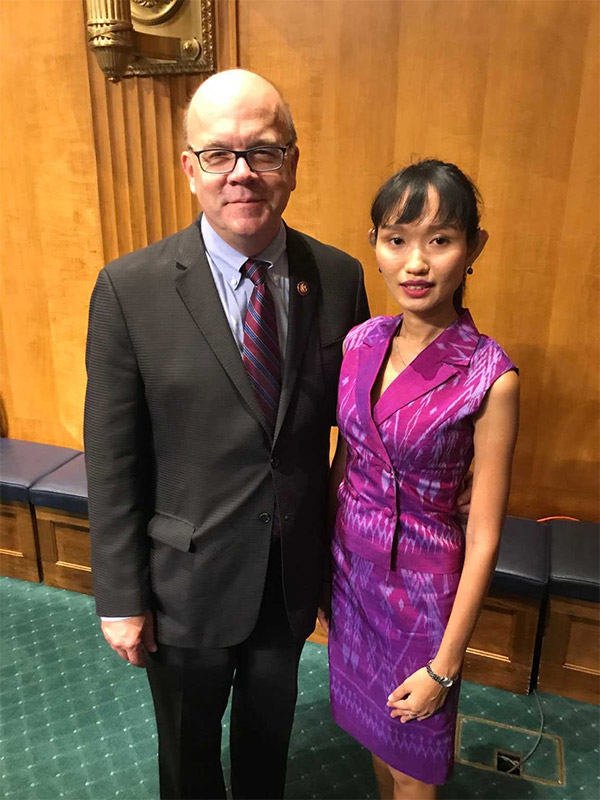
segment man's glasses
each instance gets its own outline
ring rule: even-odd
[[[239,158],[243,158],[251,171],[258,172],[266,172],[279,170],[283,165],[288,146],[261,146],[239,151],[226,149],[208,149],[197,151],[191,150],[197,157],[201,168],[205,173],[222,174],[233,172]]]

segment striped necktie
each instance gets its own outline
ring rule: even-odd
[[[249,301],[244,323],[243,348],[242,355],[244,364],[258,401],[272,433],[274,432],[281,386],[281,361],[274,301],[266,281],[266,276],[269,265],[265,262],[248,259],[241,268],[241,274],[253,281],[254,287]]]

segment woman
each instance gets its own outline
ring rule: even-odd
[[[509,489],[511,464],[518,426],[518,377],[514,364],[495,341],[479,333],[461,300],[465,279],[486,244],[487,233],[479,228],[478,191],[456,166],[438,161],[425,161],[406,168],[387,181],[373,200],[371,239],[382,278],[404,314],[373,318],[347,335],[339,388],[338,421],[341,435],[332,473],[338,504],[333,547],[332,613],[329,643],[332,709],[337,723],[372,751],[382,796],[398,798],[432,798],[451,773],[461,665],[495,565]],[[465,534],[454,514],[456,495],[474,455],[474,472],[471,507]]]

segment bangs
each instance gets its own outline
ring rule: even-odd
[[[430,188],[435,193],[438,205],[434,223],[443,226],[451,226],[466,233],[468,240],[475,235],[479,224],[478,204],[479,198],[477,191],[471,182],[453,165],[448,165],[432,161],[410,166],[395,175],[386,182],[376,197],[372,207],[372,220],[375,227],[399,224],[410,224],[423,218],[429,209],[429,200]]]
[[[437,199],[437,212],[433,221],[437,225],[454,227],[460,230],[464,230],[465,226],[463,222],[465,209],[460,208],[460,202],[456,202],[456,198],[448,198],[440,195],[436,187],[429,183],[422,183],[422,185],[413,185],[408,187],[399,207],[393,210],[384,224],[409,224],[421,220],[430,210],[430,189],[432,189]]]

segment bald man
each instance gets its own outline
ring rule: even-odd
[[[208,78],[193,96],[187,115],[187,142],[181,164],[203,212],[194,224],[171,237],[112,262],[100,273],[91,301],[87,356],[88,375],[85,426],[94,585],[104,636],[115,651],[134,666],[147,666],[158,726],[161,798],[225,798],[221,759],[221,719],[233,687],[230,736],[232,794],[236,798],[283,798],[286,760],[296,698],[297,667],[304,640],[313,628],[328,548],[325,515],[330,425],[334,424],[336,391],[344,335],[369,316],[361,268],[356,260],[284,225],[281,218],[295,185],[299,153],[290,111],[272,84],[251,73],[234,69]],[[267,339],[269,363],[262,364]]]

